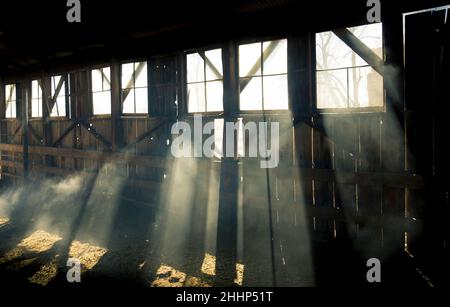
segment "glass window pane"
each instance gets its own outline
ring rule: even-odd
[[[239,45],[239,73],[240,77],[244,77],[257,75],[261,75],[261,43],[255,43],[253,44]],[[255,67],[259,68],[254,71],[251,70]]]
[[[134,104],[135,98],[135,94],[134,89],[130,89],[127,95],[127,96],[122,98],[122,99],[126,98],[125,99],[123,103],[123,113],[126,114],[130,114],[135,113]],[[125,95],[124,91],[123,94],[124,95]]]
[[[51,88],[51,93],[53,97],[56,93],[56,91],[58,88],[60,81],[63,77],[64,76],[54,76],[52,77]],[[58,93],[58,97],[61,97],[66,95],[65,86],[65,82],[63,79],[61,86],[61,87]]]
[[[351,32],[357,37],[368,47],[373,51],[382,59],[383,57],[382,46],[383,48],[383,38],[382,23],[374,23],[361,26],[349,28],[347,29]]]
[[[205,84],[203,83],[197,83],[195,84],[188,84],[188,90],[187,94],[188,104],[188,112],[193,113],[200,112],[204,112],[206,111],[205,102]]]
[[[37,118],[42,116],[41,108],[42,100],[40,99],[32,99],[32,103],[31,108],[32,106],[31,113],[31,117],[36,118]]]
[[[222,53],[221,49],[214,49],[216,50],[205,51],[205,56],[207,60],[206,67],[206,79],[207,81],[212,80],[223,79],[222,57]]]
[[[341,70],[327,71],[317,71],[317,108],[347,108],[347,72],[346,68]]]
[[[272,41],[263,43],[263,49],[265,54],[269,53],[269,55],[264,62],[263,67],[263,75],[274,74],[287,74],[287,39],[282,40]]]
[[[53,107],[51,114],[52,117],[61,117],[66,116],[66,112],[65,108],[66,104],[66,97],[64,96],[58,96],[58,97],[54,106]]]
[[[362,68],[349,69],[349,101],[350,107],[356,108],[361,107],[382,107],[384,99],[383,98],[383,80],[382,76],[375,71],[370,67],[366,67]]]
[[[128,88],[132,88],[134,85],[134,81],[132,77],[133,75],[134,69],[134,65],[133,63],[129,63],[127,64],[122,64],[122,72],[121,70],[122,75],[121,79],[122,85],[122,89]]]
[[[139,114],[144,114],[148,113],[148,89],[146,88],[136,88],[135,93],[135,101],[136,105],[135,108],[136,108],[135,112]]]
[[[240,81],[249,81],[247,85],[243,90],[241,88],[240,101],[240,110],[262,110],[262,77],[254,77],[252,78],[244,78]]]
[[[205,80],[204,63],[203,59],[201,57],[198,53],[187,54],[187,81],[188,83],[197,82],[201,82]]]
[[[316,56],[317,70],[341,68],[369,65],[349,47],[334,34],[330,31],[316,34]],[[351,32],[382,59],[382,23],[374,24],[365,25],[347,29]]]
[[[287,75],[282,75],[276,76],[263,77],[264,98],[264,110],[284,110],[288,109],[288,84]]]
[[[12,118],[16,117],[15,106],[16,108],[16,86],[14,85],[6,85],[5,88],[5,101],[6,107],[5,114],[6,118]]]
[[[17,117],[17,113],[16,106],[17,108],[16,101],[17,100],[12,100],[10,104],[11,112],[10,110],[11,118],[15,118]]]
[[[107,91],[111,89],[110,82],[111,82],[110,69],[111,68],[107,67],[102,69],[103,75],[103,91]]]
[[[105,91],[103,92],[93,93],[93,111],[94,115],[104,115],[111,114],[111,92],[109,91]]]
[[[223,111],[223,82],[221,81],[216,81],[212,82],[207,82],[206,85],[206,90],[207,108],[207,112],[212,112]]]
[[[97,70],[92,70],[91,78],[92,80],[92,84],[91,84],[93,93],[94,92],[98,92],[103,90],[102,82],[103,84],[102,77],[102,70],[100,69],[95,69]]]
[[[139,63],[135,63],[135,87],[146,87],[148,86],[147,79],[147,62],[141,62]]]
[[[42,92],[40,87],[39,84],[38,80],[33,80],[32,83],[32,99],[34,99],[41,98]]]

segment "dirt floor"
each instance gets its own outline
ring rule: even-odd
[[[85,192],[65,190],[62,198],[49,191],[37,194],[22,190],[12,191],[1,191],[0,213],[0,285],[7,287],[195,287],[226,286],[238,287],[255,286],[367,286],[366,274],[367,270],[364,256],[356,251],[351,241],[330,241],[311,238],[309,242],[288,233],[290,240],[282,239],[278,249],[271,253],[267,238],[266,225],[257,220],[261,216],[249,214],[240,245],[241,254],[236,256],[230,251],[229,259],[218,258],[218,254],[209,241],[217,239],[217,228],[211,228],[202,208],[191,211],[174,210],[170,211],[143,203],[132,202],[109,193],[90,193],[87,199]],[[428,287],[430,283],[417,269],[408,255],[403,252],[383,260],[383,285],[408,285]],[[81,264],[81,283],[69,283],[66,276],[70,268],[66,262],[72,258],[78,259]],[[311,243],[310,255],[298,254],[296,248],[304,243]]]

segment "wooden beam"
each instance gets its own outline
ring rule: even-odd
[[[135,81],[140,75],[143,70],[146,63],[147,62],[140,62],[138,66],[134,72],[131,78],[128,82],[125,89],[123,90],[122,97],[122,103],[126,100],[130,92],[131,88],[134,88],[135,82]]]
[[[258,70],[262,68],[262,63],[266,61],[269,57],[275,50],[278,45],[279,45],[279,41],[273,41],[269,43],[269,44],[263,52],[262,55],[262,59],[260,58],[257,60],[248,73],[248,77],[243,78],[243,79],[240,83],[240,92],[242,93],[247,86],[253,78],[253,74],[254,76],[258,71]]]
[[[346,28],[342,28],[334,30],[333,29],[333,33],[364,60],[376,71],[382,76],[384,76],[384,63],[382,59],[374,52],[368,47],[357,37],[350,31]]]
[[[29,172],[29,110],[31,94],[30,92],[31,88],[31,82],[23,82],[20,87],[22,92],[21,98],[22,112],[22,122],[23,144],[23,166],[24,178],[28,180]]]
[[[129,144],[126,145],[124,149],[125,150],[129,149],[137,144],[141,142],[147,137],[149,136],[157,130],[164,126],[165,123],[166,125],[167,119],[165,118],[159,118],[152,128],[142,134],[135,140]]]
[[[120,63],[117,59],[113,59],[111,63],[111,132],[112,138],[111,142],[112,152],[118,152],[123,145],[123,133],[121,117],[122,113],[121,87],[120,82]]]
[[[220,72],[211,61],[205,54],[205,52],[200,52],[199,54],[205,62],[206,66],[211,70],[218,80],[219,79],[223,79],[223,75]]]
[[[79,123],[82,127],[86,129],[86,131],[87,131],[103,144],[107,149],[108,150],[112,150],[112,146],[111,142],[104,137],[104,136],[97,132],[95,128],[91,125],[86,123],[84,120],[80,120]]]
[[[50,104],[48,105],[49,109],[48,111],[50,115],[56,103],[58,97],[62,88],[65,83],[66,79],[65,75],[61,75],[57,86],[55,90],[55,92],[51,97]],[[57,110],[58,112],[58,117],[59,115],[59,110]],[[51,79],[53,78],[55,77],[51,77]],[[50,81],[53,82],[53,80]]]
[[[58,146],[71,131],[76,127],[79,122],[77,121],[73,121],[70,126],[65,129],[65,130],[55,142],[53,142],[52,146],[54,147]]]

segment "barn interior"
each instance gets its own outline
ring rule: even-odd
[[[448,267],[448,242],[449,170],[445,117],[450,99],[449,91],[450,39],[449,4],[443,1],[351,1],[243,0],[81,1],[81,22],[68,22],[66,1],[16,1],[0,3],[0,285],[10,287],[254,287],[258,286],[331,287],[436,287],[444,285]],[[195,134],[200,115],[203,125],[210,124],[215,142],[212,156],[205,156]],[[173,149],[182,123],[193,128],[189,142],[191,156],[175,156]],[[381,283],[368,280],[368,260],[377,258],[381,264]],[[68,282],[67,273],[73,259],[81,264],[81,283]],[[379,2],[382,20],[368,20],[368,11]],[[275,167],[262,167],[269,150],[279,158]],[[253,124],[259,127],[257,136],[246,129]],[[236,130],[227,131],[227,123],[235,124]],[[233,134],[234,146],[224,141]],[[255,145],[265,141],[266,147]]]

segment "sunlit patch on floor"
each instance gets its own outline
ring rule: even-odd
[[[236,266],[236,277],[234,281],[234,283],[240,286],[244,285],[243,284],[244,273],[245,267],[243,264],[237,263]]]
[[[207,253],[206,252],[202,265],[201,270],[204,274],[213,276],[217,273],[215,271],[216,265],[216,257]]]
[[[216,275],[216,257],[208,253],[205,253],[205,256],[202,264],[201,271],[203,273],[207,275],[214,276]],[[237,285],[242,286],[243,284],[244,272],[245,267],[243,264],[237,263],[236,262],[235,271],[235,276],[234,283]]]
[[[58,272],[57,257],[58,256],[55,256],[52,261],[42,266],[39,271],[35,273],[32,277],[29,278],[29,282],[35,284],[43,286],[47,286],[50,281],[55,278]]]
[[[162,264],[158,269],[156,273],[156,279],[152,282],[151,286],[154,287],[182,287],[186,279],[186,274],[175,269],[169,266]]]
[[[184,284],[184,287],[211,287],[211,285],[199,278],[198,277],[188,276]]]
[[[0,258],[0,264],[2,264],[13,261],[14,260],[21,257],[22,256],[24,252],[23,249],[19,248],[14,248],[6,253],[1,257]]]
[[[54,244],[59,241],[63,239],[56,235],[48,233],[44,231],[36,231],[30,236],[26,238],[19,243],[18,247],[23,249],[28,252],[40,253],[45,252],[51,249],[54,245]]]
[[[69,255],[70,258],[74,258],[79,260],[82,266],[82,270],[91,270],[100,260],[108,251],[107,249],[100,247],[91,245],[87,243],[83,243],[78,241],[73,241],[70,248]]]
[[[24,239],[13,249],[4,254],[0,259],[0,264],[2,264],[13,261],[21,257],[26,253],[40,253],[45,252],[49,250],[53,247],[55,243],[61,240],[62,238],[56,235],[48,233],[44,231],[36,231],[28,237]]]

